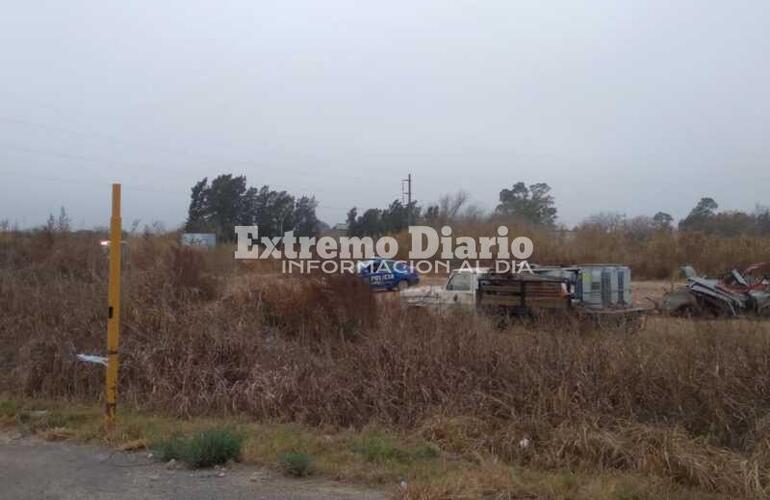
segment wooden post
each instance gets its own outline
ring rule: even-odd
[[[122,236],[121,217],[121,185],[116,183],[112,185],[112,207],[110,227],[109,264],[108,315],[107,346],[107,361],[105,395],[106,402],[105,413],[105,425],[107,429],[111,429],[115,421],[117,400],[118,368],[119,359],[118,353],[120,317],[121,263],[121,240]]]

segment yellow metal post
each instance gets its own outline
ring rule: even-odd
[[[121,185],[116,183],[112,185],[112,206],[110,228],[109,268],[108,313],[107,352],[108,356],[106,374],[106,394],[105,424],[109,429],[115,421],[117,400],[119,328],[120,316],[121,264]]]

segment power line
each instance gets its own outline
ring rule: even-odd
[[[108,140],[123,147],[132,148],[138,146],[146,149],[146,145],[134,141],[133,146],[131,142],[114,136],[98,132],[85,132],[59,126],[55,126],[9,116],[0,116],[0,120],[59,133],[89,138],[95,137]],[[192,154],[188,151],[152,144],[151,148],[176,155],[186,156],[196,162],[202,161],[232,166],[263,167],[268,166],[252,160],[225,160],[206,154],[200,155]],[[280,171],[298,175],[313,175],[314,172],[302,169],[280,167]],[[346,173],[332,173],[331,175],[357,180],[366,180],[363,176]],[[67,153],[55,153],[60,156],[87,158],[81,155],[71,155]],[[198,157],[203,155],[203,159]],[[33,148],[25,148],[30,150]],[[124,162],[123,164],[130,165]]]
[[[112,183],[112,181],[105,179],[96,180],[92,179],[84,179],[68,178],[56,176],[50,176],[10,171],[0,171],[0,175],[7,175],[57,182],[74,183],[80,185],[84,184],[102,187]],[[168,194],[180,194],[189,195],[189,192],[184,191],[160,189],[138,185],[134,185],[121,183],[124,188],[135,191],[150,192]]]
[[[107,185],[111,184],[112,180],[106,179],[95,180],[93,179],[83,179],[68,177],[50,176],[2,170],[0,175],[8,175],[55,182],[62,182],[83,185],[90,185],[102,188]],[[181,194],[187,196],[191,194],[187,191],[163,189],[138,185],[121,183],[124,189],[141,192],[168,194]],[[318,204],[317,207],[326,209],[341,210],[349,210],[350,207],[346,207],[322,204]],[[283,188],[282,185],[271,184],[271,186],[276,187]]]
[[[127,162],[120,160],[114,160],[105,157],[89,156],[39,148],[33,148],[7,143],[1,143],[2,147],[19,152],[27,154],[35,154],[59,158],[78,162],[106,164],[127,167],[157,170],[163,170],[174,175],[189,175],[188,173],[177,170],[162,168],[156,165],[139,163]]]
[[[61,158],[67,160],[80,161],[90,163],[95,163],[128,167],[133,167],[146,169],[150,169],[154,171],[164,171],[172,176],[188,178],[199,175],[149,164],[145,164],[117,161],[104,157],[96,157],[81,155],[75,155],[63,152],[38,148],[30,148],[11,144],[5,143],[0,145],[7,148],[14,149],[29,154],[37,154]],[[302,194],[311,195],[315,192],[329,192],[325,189],[316,187],[312,189],[302,186],[295,185],[291,186],[280,183],[266,182],[263,184],[292,192],[299,190]]]
[[[78,162],[93,163],[153,170],[155,172],[161,172],[175,176],[188,178],[192,175],[200,175],[177,169],[173,169],[155,164],[130,162],[92,155],[75,154],[56,150],[23,146],[6,143],[2,147],[27,154],[42,155]],[[122,147],[134,147],[138,144],[143,148],[147,144],[133,143],[120,138],[99,132],[86,132],[64,127],[37,122],[10,116],[0,116],[0,120],[53,132],[89,138],[105,139]],[[49,181],[103,186],[102,181],[59,177],[9,171],[0,171],[0,175],[11,175]],[[305,195],[315,196],[314,193],[319,191],[322,193],[326,190],[316,187],[312,190],[301,186],[289,186],[285,184],[266,182],[265,185],[296,193],[298,189]],[[126,189],[135,191],[170,194],[181,194],[190,195],[188,191],[170,190],[151,187],[123,184]],[[203,160],[232,165],[242,165],[251,168],[264,166],[253,161],[235,160],[221,160],[205,154],[209,159]],[[154,149],[191,158],[190,152],[173,148],[151,145]],[[323,173],[327,176],[334,175],[353,180],[366,180],[363,176],[346,173]],[[280,171],[306,176],[314,173],[306,170],[280,167]],[[338,210],[347,210],[351,207],[317,204],[319,208]],[[366,203],[354,203],[350,206],[366,206]],[[105,179],[104,183],[112,182]],[[202,161],[196,157],[195,161]]]

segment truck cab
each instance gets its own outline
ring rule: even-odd
[[[445,283],[440,286],[425,286],[406,290],[401,293],[401,299],[404,304],[411,306],[438,308],[461,308],[472,309],[475,305],[480,276],[488,272],[487,268],[461,268],[450,273]]]

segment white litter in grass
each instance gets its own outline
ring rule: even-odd
[[[102,356],[85,354],[77,354],[78,360],[89,363],[101,364],[107,367],[107,358]]]

